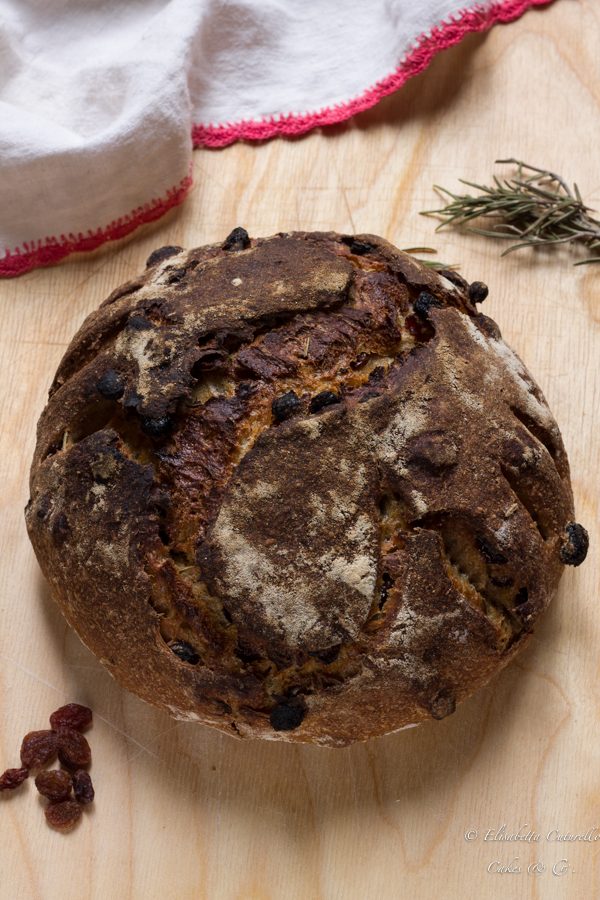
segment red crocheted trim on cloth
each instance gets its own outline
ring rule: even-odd
[[[486,9],[478,7],[460,12],[450,20],[443,22],[418,39],[415,46],[393,73],[353,100],[306,114],[287,114],[256,121],[242,121],[237,123],[221,125],[195,125],[192,130],[193,147],[221,148],[239,140],[254,141],[263,140],[278,136],[300,135],[316,127],[337,124],[372,107],[385,97],[402,87],[407,80],[423,71],[437,53],[454,45],[470,33],[485,31],[497,23],[504,24],[514,21],[532,7],[549,5],[554,0],[506,0]]]
[[[84,233],[61,235],[23,244],[22,248],[6,252],[5,258],[0,259],[0,277],[12,277],[23,274],[35,268],[57,263],[73,252],[83,252],[93,250],[106,242],[123,238],[142,225],[158,219],[185,199],[192,184],[192,177],[190,173],[175,187],[168,190],[165,197],[151,200],[124,216],[111,222],[107,227]]]

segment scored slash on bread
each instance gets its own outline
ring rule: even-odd
[[[61,362],[39,425],[26,518],[31,541],[59,606],[82,639],[124,686],[180,718],[195,719],[239,737],[261,737],[341,746],[450,713],[522,647],[556,589],[564,563],[578,564],[584,558],[588,535],[574,520],[567,459],[559,432],[541,392],[516,355],[504,343],[494,322],[477,311],[488,290],[451,272],[440,275],[373,234],[291,233],[253,240],[239,227],[222,243],[187,251],[175,246],[154,251],[145,274],[115,291],[82,325]]]

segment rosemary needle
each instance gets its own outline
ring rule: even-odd
[[[493,176],[493,184],[489,186],[461,179],[461,183],[480,192],[475,195],[454,193],[437,185],[433,186],[444,200],[449,198],[449,202],[440,209],[425,211],[421,214],[442,219],[436,230],[452,225],[465,226],[473,220],[489,219],[489,228],[471,225],[465,229],[473,233],[513,242],[501,255],[529,246],[549,246],[566,243],[581,243],[590,251],[590,255],[574,265],[600,263],[600,221],[591,215],[592,210],[584,203],[577,184],[571,189],[562,177],[554,173],[512,158],[496,160],[496,164],[511,165],[517,169],[511,177]]]
[[[458,264],[449,264],[436,260],[429,260],[415,257],[417,261],[426,266],[435,270],[455,270],[460,267]],[[412,247],[408,248],[403,248],[403,252],[413,255],[420,253],[431,254],[435,255],[438,251],[436,249],[428,247]]]

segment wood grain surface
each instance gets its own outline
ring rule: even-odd
[[[434,204],[433,182],[452,187],[459,176],[486,180],[496,157],[517,156],[574,178],[591,204],[600,207],[600,5],[594,0],[562,0],[444,53],[402,92],[345,125],[299,139],[195,153],[193,193],[181,209],[122,243],[0,285],[2,355],[0,665],[0,769],[18,764],[19,740],[27,730],[44,727],[48,714],[62,702],[77,700],[93,706],[96,721],[90,735],[97,800],[76,831],[65,837],[48,829],[33,783],[0,800],[0,895],[2,899],[251,900],[386,900],[390,898],[582,898],[600,898],[600,842],[546,840],[549,832],[582,833],[600,827],[600,655],[598,493],[600,406],[600,268],[572,268],[572,250],[499,258],[500,244],[451,232],[433,235],[433,222],[417,215]],[[585,566],[566,571],[559,592],[528,649],[484,690],[443,721],[338,751],[273,743],[243,743],[192,723],[177,723],[121,690],[68,628],[49,598],[26,536],[23,515],[36,422],[55,368],[77,326],[115,286],[138,273],[151,250],[166,243],[193,246],[222,239],[238,223],[257,236],[294,228],[377,232],[401,246],[436,245],[442,258],[491,286],[485,310],[535,374],[561,427],[570,458],[578,519],[590,530],[591,551]],[[538,831],[540,842],[485,841],[485,833],[502,827]],[[516,859],[521,873],[488,872]],[[567,859],[566,875],[552,874],[553,865]]]

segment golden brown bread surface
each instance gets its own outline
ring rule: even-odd
[[[26,520],[35,551],[60,608],[82,639],[124,686],[178,717],[195,719],[234,735],[342,745],[452,713],[457,703],[487,681],[523,645],[556,588],[564,563],[581,563],[588,542],[584,529],[575,525],[568,465],[560,434],[539,389],[492,322],[474,305],[486,292],[451,273],[441,277],[378,237],[296,232],[252,241],[238,228],[223,244],[188,251],[165,247],[151,256],[145,275],[118,289],[84,322],[61,362],[40,420]]]

